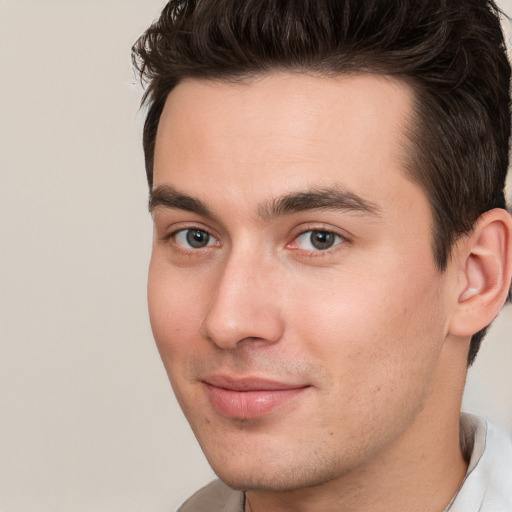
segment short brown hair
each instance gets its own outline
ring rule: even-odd
[[[394,76],[407,82],[415,93],[415,125],[407,132],[411,148],[409,176],[421,186],[428,198],[433,212],[433,252],[440,272],[446,268],[453,244],[461,235],[470,233],[476,221],[484,212],[494,208],[506,208],[504,189],[509,160],[510,116],[510,70],[499,20],[499,11],[492,0],[170,0],[160,17],[139,39],[133,47],[133,61],[147,87],[143,100],[148,106],[143,138],[148,184],[152,186],[154,147],[159,120],[168,94],[183,78],[238,80],[277,70],[312,72],[327,76],[351,72],[374,73]],[[467,364],[472,364],[486,329],[472,336]]]

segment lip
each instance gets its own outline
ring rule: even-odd
[[[221,415],[235,419],[252,419],[268,415],[275,410],[288,404],[307,390],[311,386],[293,383],[288,383],[258,378],[234,378],[222,375],[213,375],[203,379],[207,395],[211,404]]]

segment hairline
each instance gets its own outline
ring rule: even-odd
[[[151,174],[150,195],[153,188],[154,159],[158,129],[163,111],[170,95],[177,86],[191,82],[208,83],[232,85],[251,85],[269,76],[282,73],[301,75],[322,79],[357,76],[375,76],[404,84],[411,93],[411,101],[407,115],[403,121],[402,132],[399,142],[400,165],[399,170],[406,179],[418,186],[426,198],[428,203],[431,216],[431,250],[437,268],[441,273],[445,271],[451,252],[456,240],[449,246],[447,254],[439,254],[440,250],[438,246],[438,229],[433,202],[428,190],[420,181],[420,162],[423,158],[428,156],[414,140],[424,129],[420,114],[421,107],[419,102],[421,83],[416,77],[406,74],[392,73],[370,67],[360,67],[355,66],[343,71],[324,69],[312,66],[273,66],[266,69],[235,73],[213,73],[200,75],[188,74],[181,77],[166,94],[161,107],[153,139],[153,149],[151,157]]]

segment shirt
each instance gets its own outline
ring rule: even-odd
[[[482,418],[471,414],[463,413],[461,417],[461,437],[463,450],[469,460],[468,469],[460,488],[444,512],[512,512],[512,440],[500,430]],[[244,512],[244,494],[239,491],[234,491],[218,480],[209,484],[196,493],[179,508],[177,512]]]
[[[471,453],[467,472],[460,488],[445,512],[512,512],[512,440],[496,427],[478,416],[462,413],[461,418],[461,431],[465,437]]]

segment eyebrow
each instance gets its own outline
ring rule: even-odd
[[[194,198],[179,191],[173,187],[168,185],[160,185],[152,190],[150,193],[148,208],[150,213],[153,213],[156,208],[161,207],[178,209],[195,213],[199,215],[213,217],[212,213],[205,203],[198,199]]]
[[[259,211],[260,217],[264,219],[312,210],[320,209],[325,210],[349,212],[356,212],[379,217],[381,215],[381,211],[378,205],[346,189],[339,186],[319,188],[309,189],[305,191],[293,192],[274,199],[260,206]]]
[[[378,217],[382,214],[380,208],[374,203],[340,186],[320,188],[312,188],[304,191],[292,192],[273,199],[260,205],[258,209],[259,217],[264,220],[310,210],[326,210],[362,213]],[[183,193],[169,185],[160,185],[151,191],[149,201],[149,209],[151,213],[158,207],[178,209],[195,213],[202,216],[215,217],[212,212],[203,201]]]

